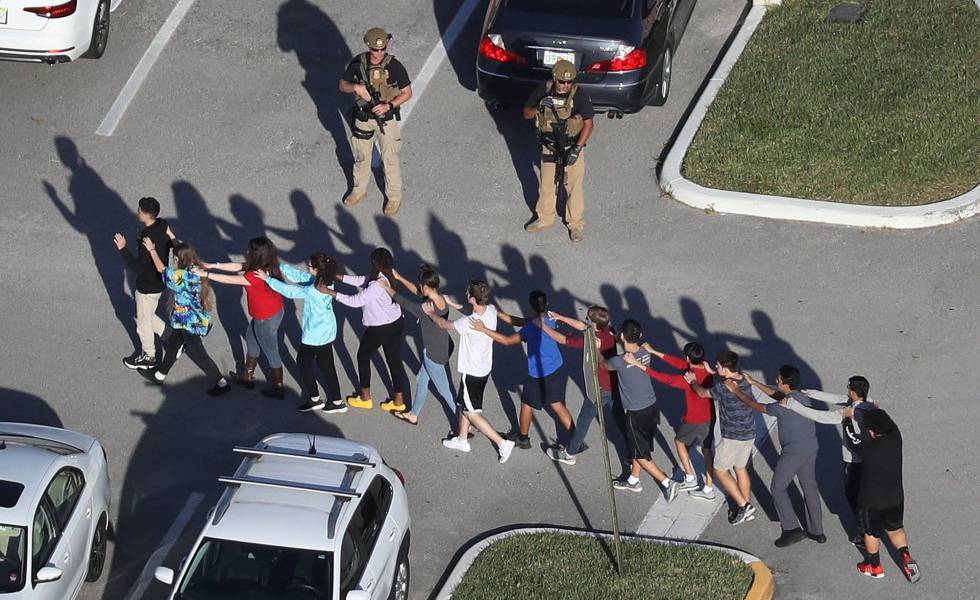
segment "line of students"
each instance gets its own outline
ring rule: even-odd
[[[560,345],[582,349],[585,329],[594,326],[599,350],[600,401],[605,408],[620,403],[631,462],[629,473],[613,482],[616,490],[642,492],[641,472],[651,474],[669,503],[682,490],[707,501],[715,498],[713,484],[716,480],[732,502],[728,520],[735,526],[754,519],[748,463],[756,440],[755,410],[777,418],[781,450],[770,488],[783,531],[775,543],[780,548],[808,539],[825,543],[815,469],[817,448],[815,423],[843,423],[845,492],[860,528],[852,542],[866,554],[857,570],[874,578],[884,575],[878,552],[883,531],[902,556],[901,569],[910,581],[918,581],[920,570],[910,554],[903,524],[904,502],[901,467],[901,435],[891,418],[868,398],[868,380],[857,375],[849,380],[847,398],[800,389],[800,371],[790,364],[780,367],[775,386],[769,386],[740,371],[738,354],[724,349],[710,367],[700,343],[687,343],[683,358],[662,353],[643,340],[640,322],[627,318],[616,334],[605,307],[590,306],[585,322],[549,311],[546,294],[536,290],[529,295],[529,317],[509,315],[490,303],[491,287],[483,280],[469,280],[464,293],[468,307],[460,318],[449,320],[450,308],[464,310],[439,291],[440,278],[432,267],[423,264],[416,283],[397,273],[391,253],[383,247],[372,251],[370,276],[346,275],[337,260],[322,253],[311,254],[303,270],[279,261],[274,245],[265,237],[251,239],[244,263],[207,263],[187,243],[178,242],[151,199],[141,199],[139,217],[144,227],[139,255],[132,257],[121,234],[114,238],[128,265],[138,272],[137,321],[141,350],[123,361],[156,384],[162,384],[183,350],[214,382],[208,394],[223,395],[231,386],[204,349],[203,340],[212,327],[210,281],[245,287],[249,316],[244,369],[229,378],[251,389],[261,354],[269,361],[271,385],[262,392],[275,399],[285,396],[279,347],[285,298],[303,301],[302,335],[296,356],[306,397],[300,411],[346,412],[349,407],[372,409],[371,358],[383,349],[393,388],[392,398],[379,406],[405,422],[417,426],[430,381],[454,420],[454,430],[441,443],[451,450],[470,452],[471,425],[490,440],[504,464],[515,448],[530,449],[529,430],[534,411],[549,407],[558,419],[557,443],[545,452],[553,460],[573,466],[599,408],[587,398],[575,422],[565,404],[565,379]],[[518,430],[502,437],[483,415],[484,394],[493,370],[493,344],[526,345],[527,376],[522,387]],[[359,392],[342,400],[333,354],[338,333],[333,302],[362,310],[363,332],[357,354]],[[676,481],[652,460],[661,415],[653,381],[684,391],[685,410],[674,440],[684,477]],[[400,351],[405,324],[403,309],[417,317],[422,332],[423,352],[414,402],[406,402],[408,384]],[[165,330],[148,315],[156,315],[148,267],[175,297]],[[453,352],[452,330],[459,334],[458,370],[461,377],[454,403],[447,365]],[[805,500],[805,531],[792,505],[787,488],[798,479]],[[706,467],[699,485],[690,456],[690,448],[701,449]],[[313,366],[315,362],[326,380],[326,398],[321,397]],[[654,356],[679,372],[663,373],[650,367]],[[165,340],[163,361],[155,361],[155,334]],[[498,320],[520,329],[515,334],[497,332]],[[358,288],[352,295],[335,291],[337,282]],[[752,388],[776,402],[760,402]],[[167,254],[172,248],[175,266],[168,266]],[[721,437],[714,437],[716,414]]]

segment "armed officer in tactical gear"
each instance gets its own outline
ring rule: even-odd
[[[583,240],[584,216],[584,195],[583,184],[585,165],[583,150],[593,130],[594,109],[588,94],[575,83],[577,68],[568,60],[558,60],[552,68],[553,79],[543,84],[531,95],[523,110],[525,119],[534,119],[542,147],[539,195],[535,210],[537,218],[524,227],[528,232],[537,232],[553,225],[556,219],[556,202],[561,189],[566,193],[566,220],[570,238],[574,243]]]
[[[348,65],[339,85],[340,92],[352,94],[356,101],[351,122],[352,139],[355,155],[353,174],[354,185],[343,201],[346,206],[353,207],[365,198],[371,173],[371,157],[374,143],[377,138],[384,169],[386,203],[383,213],[391,217],[398,212],[402,201],[402,181],[398,155],[401,145],[399,108],[412,97],[411,82],[403,64],[387,52],[391,35],[381,28],[369,29],[363,39],[369,50],[355,57]]]

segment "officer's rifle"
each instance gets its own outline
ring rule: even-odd
[[[373,112],[373,108],[383,103],[383,100],[381,99],[380,92],[369,85],[365,85],[366,88],[371,98],[371,102],[368,108],[373,119],[377,122],[380,133],[384,135],[385,120],[382,116]]]
[[[560,195],[565,183],[565,171],[567,164],[570,147],[568,143],[567,126],[567,121],[558,116],[553,99],[546,96],[541,102],[541,110],[551,110],[555,118],[552,127],[553,139],[545,142],[551,151],[555,166],[556,197]]]

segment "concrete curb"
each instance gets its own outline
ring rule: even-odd
[[[451,600],[453,592],[477,557],[483,550],[501,539],[515,535],[545,533],[555,533],[596,537],[613,538],[612,534],[575,529],[552,527],[533,527],[517,526],[482,539],[471,546],[457,559],[443,585],[434,596],[435,600]],[[694,545],[728,553],[749,565],[753,572],[753,581],[744,600],[771,600],[775,590],[774,578],[768,567],[757,557],[737,549],[701,542],[657,538],[627,534],[621,534],[623,538],[669,545]]]
[[[749,12],[741,28],[701,94],[663,164],[660,181],[663,191],[682,203],[692,207],[716,212],[776,219],[825,223],[861,227],[904,229],[925,228],[957,222],[980,214],[980,185],[960,196],[939,202],[919,206],[897,207],[884,207],[848,204],[714,189],[701,186],[685,178],[681,173],[682,162],[706,114],[708,108],[717,95],[728,75],[764,16],[768,6],[757,2]]]

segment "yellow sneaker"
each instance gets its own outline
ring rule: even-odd
[[[392,401],[382,402],[379,406],[382,410],[390,412],[403,412],[407,410],[407,405],[403,404],[399,405],[396,404]]]
[[[348,406],[355,408],[365,409],[369,409],[373,408],[373,399],[362,400],[361,396],[357,395],[347,396],[347,402]]]

